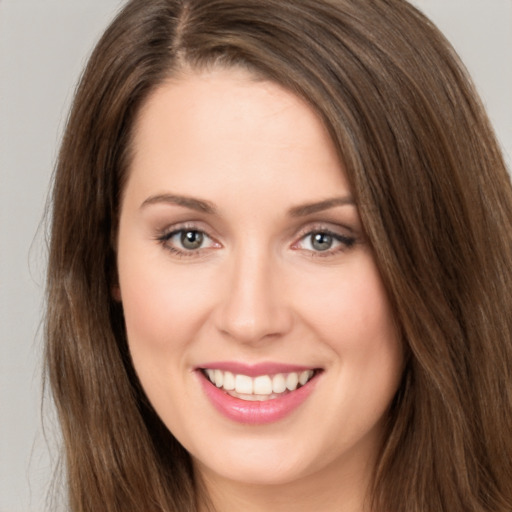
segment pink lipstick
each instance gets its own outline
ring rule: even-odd
[[[232,362],[213,362],[196,369],[203,391],[216,410],[229,419],[240,423],[258,425],[279,421],[290,414],[304,403],[314,389],[316,382],[321,370],[305,366],[292,365],[276,363],[262,363],[251,365]]]

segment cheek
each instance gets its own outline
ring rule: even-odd
[[[190,399],[187,388],[184,388],[180,379],[189,373],[190,362],[187,357],[189,347],[194,344],[203,321],[207,298],[201,292],[204,286],[201,276],[171,268],[165,257],[148,263],[148,258],[138,258],[136,253],[131,253],[129,257],[119,262],[120,287],[129,349],[135,370],[150,401],[163,418],[173,417],[175,408]],[[174,394],[169,394],[172,389],[180,391]]]
[[[331,352],[333,367],[341,377],[334,385],[340,387],[335,390],[346,398],[353,400],[354,407],[366,402],[378,407],[394,394],[401,375],[403,360],[403,353],[391,307],[379,274],[370,254],[365,254],[346,265],[338,279],[318,279],[314,282],[316,293],[302,293],[303,300],[302,309],[309,325]]]
[[[135,359],[138,354],[149,351],[157,362],[159,355],[174,353],[192,340],[194,334],[201,324],[207,309],[208,298],[204,293],[204,281],[198,273],[184,271],[178,267],[169,265],[164,257],[153,260],[132,253],[129,258],[119,261],[120,288],[130,349]]]
[[[301,301],[301,309],[307,316],[309,323],[323,332],[326,339],[349,345],[357,340],[357,345],[361,347],[379,339],[394,338],[396,330],[388,298],[379,274],[371,256],[367,253],[358,258],[353,260],[340,270],[338,276],[328,272],[323,275],[316,274],[305,282],[304,289],[297,294]]]

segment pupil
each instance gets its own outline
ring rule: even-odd
[[[202,245],[203,239],[203,234],[197,231],[187,231],[182,233],[181,238],[181,242],[184,248],[191,250],[197,249]]]
[[[332,236],[324,233],[317,233],[312,236],[312,244],[313,248],[319,251],[324,251],[329,249],[332,245]]]

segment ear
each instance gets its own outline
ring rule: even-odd
[[[118,302],[122,302],[121,290],[120,289],[119,285],[116,284],[111,287],[111,295],[114,300]]]

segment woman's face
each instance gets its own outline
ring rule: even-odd
[[[359,475],[368,473],[381,439],[384,416],[398,385],[402,366],[402,353],[386,295],[337,154],[320,120],[304,102],[275,84],[257,80],[242,71],[220,70],[188,75],[159,87],[140,112],[134,136],[134,153],[122,202],[118,243],[119,296],[124,308],[129,346],[137,374],[150,401],[167,427],[191,454],[197,470],[211,480],[219,479],[260,484],[286,483],[329,473]]]

